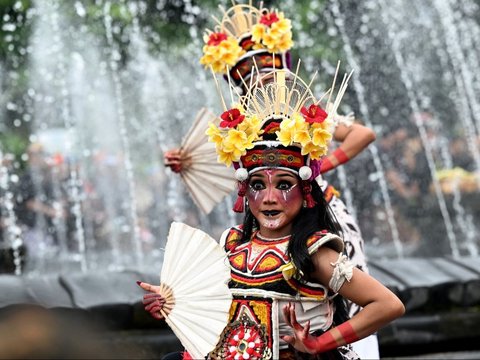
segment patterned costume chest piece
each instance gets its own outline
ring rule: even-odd
[[[251,277],[252,279],[265,278],[274,278],[278,277],[278,268],[289,262],[289,257],[286,255],[288,243],[290,236],[276,240],[265,240],[255,234],[250,242],[245,244],[240,245],[231,250],[229,258],[232,266],[236,271],[244,277]]]
[[[226,234],[224,246],[231,266],[231,280],[229,285],[234,299],[230,311],[229,321],[216,348],[209,354],[210,358],[219,359],[278,359],[280,348],[285,347],[280,342],[280,327],[285,326],[281,317],[281,305],[291,301],[301,304],[301,316],[313,316],[317,321],[316,325],[321,328],[331,326],[331,305],[326,288],[319,284],[302,281],[295,276],[286,276],[286,269],[292,269],[292,264],[288,252],[289,236],[284,238],[270,240],[261,237],[257,232],[253,233],[249,241],[245,243],[240,242],[243,235],[242,229],[236,227],[229,230]],[[306,245],[310,254],[314,253],[322,246],[327,243],[338,251],[342,250],[343,244],[338,236],[324,232],[317,232],[308,239]]]

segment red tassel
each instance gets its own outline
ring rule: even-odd
[[[245,181],[239,181],[238,184],[238,196],[233,208],[234,213],[235,212],[240,213],[244,212],[244,197],[246,193],[247,187],[247,182]]]
[[[310,182],[307,180],[302,180],[302,191],[306,205],[307,208],[313,208],[316,204],[316,203],[311,193],[312,188]]]

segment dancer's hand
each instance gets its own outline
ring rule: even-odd
[[[160,311],[161,311],[166,301],[164,297],[159,293],[160,289],[160,286],[156,286],[143,282],[137,281],[137,284],[143,289],[150,292],[143,296],[143,302],[145,310],[150,313],[153,318],[160,320],[164,318]]]
[[[292,302],[283,307],[283,314],[286,322],[293,330],[294,336],[280,336],[283,340],[291,345],[296,349],[301,352],[315,354],[319,352],[316,348],[316,337],[310,335],[310,322],[308,321],[305,326],[299,324],[296,318],[295,310],[295,306]]]
[[[164,154],[164,160],[165,166],[169,167],[171,168],[173,172],[178,173],[182,171],[182,157],[181,150],[179,149],[173,149],[166,151]]]

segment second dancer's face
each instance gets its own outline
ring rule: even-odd
[[[260,228],[260,234],[265,237],[274,238],[290,235],[293,221],[300,211],[303,204],[303,196],[299,179],[293,173],[283,170],[267,169],[254,173],[249,179],[247,197],[252,214],[256,218]]]

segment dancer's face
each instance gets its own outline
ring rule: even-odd
[[[292,222],[301,210],[303,202],[303,196],[299,179],[293,173],[283,170],[267,169],[254,173],[249,179],[247,197],[250,209],[253,215],[257,220],[260,228],[260,234],[265,237],[276,238],[285,236],[291,234]]]

